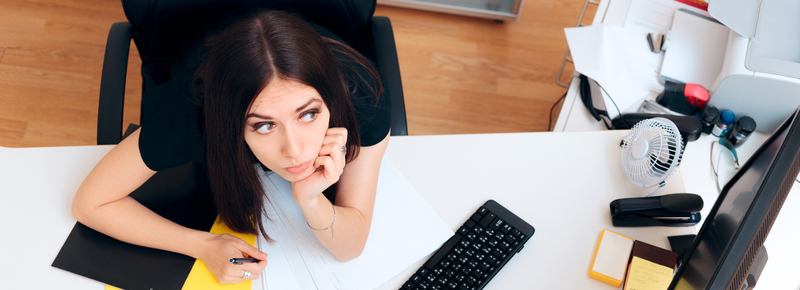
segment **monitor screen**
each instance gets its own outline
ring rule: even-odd
[[[798,174],[798,157],[800,136],[797,125],[800,116],[796,112],[764,143],[724,187],[692,245],[687,251],[669,289],[691,290],[698,289],[739,289],[755,259],[779,210]]]

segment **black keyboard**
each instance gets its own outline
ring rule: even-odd
[[[458,289],[481,290],[513,256],[522,249],[524,245],[534,233],[534,228],[529,224],[493,200],[489,200],[472,215],[458,230],[410,279],[403,284],[401,290],[423,289],[421,290]]]

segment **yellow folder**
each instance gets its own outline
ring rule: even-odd
[[[197,259],[190,272],[182,289],[186,290],[205,289],[246,290],[252,289],[252,282],[250,280],[235,284],[220,284],[212,273],[202,261]],[[211,229],[209,233],[218,234],[229,234],[238,237],[242,239],[251,245],[255,246],[256,235],[237,233],[228,228],[226,225],[220,222],[218,217]],[[120,290],[120,289],[112,286],[106,285],[106,290]]]

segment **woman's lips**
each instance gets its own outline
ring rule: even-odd
[[[311,162],[309,162],[311,161],[307,162],[298,166],[284,168],[284,170],[290,173],[294,174],[298,174],[302,173],[307,169]]]

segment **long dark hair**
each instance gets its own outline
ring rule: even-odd
[[[206,132],[206,157],[209,183],[221,221],[236,232],[255,234],[259,232],[269,241],[261,217],[264,212],[265,196],[256,165],[258,161],[244,140],[245,115],[257,96],[274,77],[298,82],[315,88],[331,112],[329,127],[343,127],[348,130],[346,162],[352,161],[359,153],[360,139],[355,113],[347,83],[340,69],[351,67],[352,63],[358,64],[368,71],[373,80],[371,88],[376,97],[381,93],[380,78],[367,60],[352,48],[331,39],[322,37],[307,23],[298,16],[280,11],[262,11],[238,21],[224,29],[220,34],[210,38],[208,54],[195,76],[195,84],[203,100],[204,116],[204,125]],[[353,63],[337,61],[335,53],[345,54]]]

